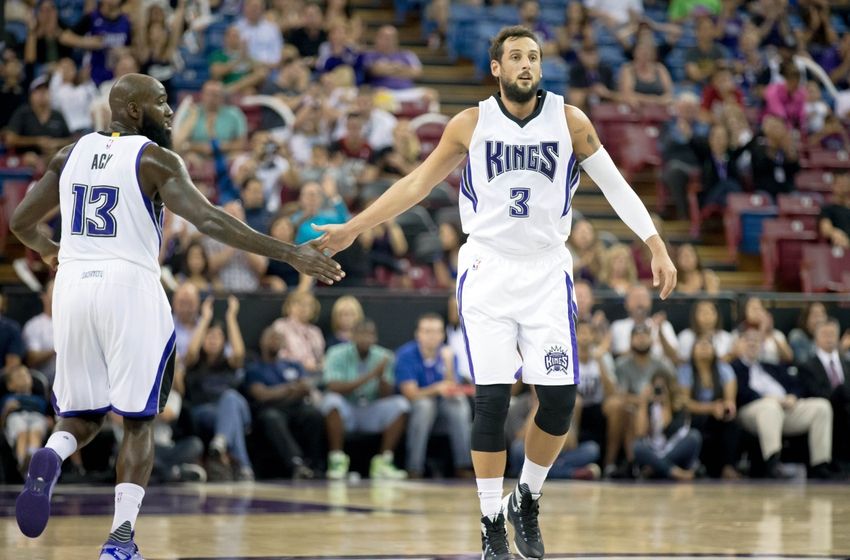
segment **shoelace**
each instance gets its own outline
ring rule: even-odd
[[[505,530],[504,521],[500,523],[489,521],[485,523],[487,543],[491,551],[498,554],[508,553],[509,551],[507,539],[507,535]]]
[[[539,504],[537,500],[533,500],[530,495],[525,499],[520,502],[519,511],[523,535],[533,540],[538,540],[540,535],[538,519],[539,509]]]

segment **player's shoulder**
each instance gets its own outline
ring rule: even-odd
[[[68,158],[76,145],[78,141],[76,141],[63,147],[53,156],[48,165],[48,169],[58,174],[62,171]]]
[[[479,117],[479,106],[474,106],[463,110],[450,119],[450,124],[455,123],[455,126],[462,127],[468,127],[470,126],[474,128],[478,121]]]
[[[184,165],[182,159],[178,154],[171,150],[158,145],[158,144],[151,142],[142,147],[142,151],[140,163],[141,169],[151,168],[158,171],[165,171],[173,173],[178,170]]]

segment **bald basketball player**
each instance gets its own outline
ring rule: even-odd
[[[170,305],[160,283],[159,254],[164,206],[194,224],[202,233],[236,248],[290,263],[298,270],[331,285],[344,275],[337,263],[322,254],[314,244],[293,245],[261,234],[212,204],[194,186],[182,159],[170,149],[172,112],[162,83],[146,75],[128,74],[113,86],[109,99],[113,119],[107,131],[91,133],[61,150],[51,161],[43,178],[33,187],[15,211],[10,228],[25,245],[37,251],[50,266],[57,266],[53,306],[56,359],[54,406],[60,419],[45,447],[33,454],[24,488],[16,503],[16,516],[21,532],[34,539],[44,531],[50,514],[50,498],[65,459],[92,440],[110,410],[123,417],[124,437],[118,458],[114,518],[111,531],[101,551],[100,560],[143,560],[133,539],[135,524],[154,460],[152,420],[162,410],[172,385],[175,337]],[[57,245],[36,227],[44,216],[58,205],[61,213],[61,241]]]

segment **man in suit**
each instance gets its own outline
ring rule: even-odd
[[[832,474],[828,466],[832,458],[832,409],[828,400],[821,398],[799,398],[802,393],[798,384],[784,367],[758,362],[764,336],[757,329],[749,329],[742,334],[741,356],[731,364],[735,372],[738,385],[737,401],[739,417],[744,429],[758,436],[764,460],[767,464],[767,476],[780,479],[779,460],[783,435],[808,434],[811,469],[808,474],[813,478],[831,478]]]
[[[823,398],[831,402],[833,413],[833,456],[836,461],[850,461],[850,363],[842,359],[838,350],[840,328],[837,320],[831,319],[816,325],[815,332],[816,355],[801,365],[799,375],[803,396]]]

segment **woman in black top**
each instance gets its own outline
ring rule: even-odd
[[[682,365],[679,371],[679,380],[686,397],[686,408],[692,414],[691,425],[702,433],[703,441],[701,459],[711,477],[720,476],[725,479],[738,479],[742,477],[734,467],[737,457],[740,428],[736,421],[736,404],[737,384],[734,372],[729,365],[718,361],[711,335],[700,335],[695,342],[690,363]]]
[[[245,437],[251,421],[249,405],[237,389],[241,381],[235,370],[243,367],[245,352],[244,344],[237,320],[239,303],[235,296],[229,296],[226,316],[226,328],[230,343],[230,353],[226,352],[225,328],[220,322],[212,323],[213,311],[213,297],[208,297],[201,306],[201,316],[184,358],[185,370],[185,398],[190,407],[191,417],[196,431],[203,435],[213,435],[209,445],[210,458],[208,468],[211,479],[228,480],[232,472],[237,480],[253,480],[253,470],[247,451]]]

